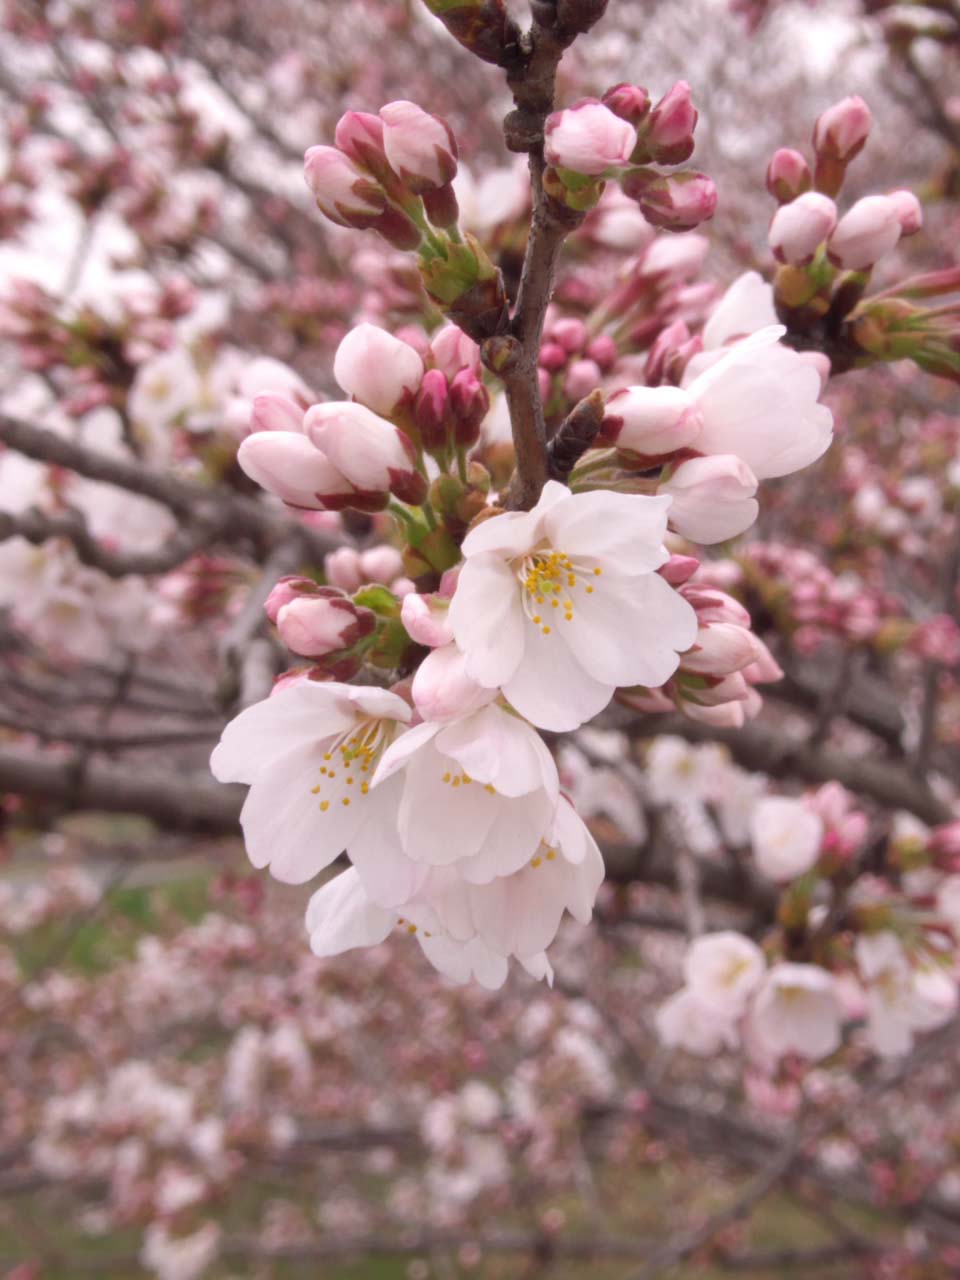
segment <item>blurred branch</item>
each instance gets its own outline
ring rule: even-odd
[[[261,548],[274,545],[279,538],[298,537],[305,553],[319,558],[348,541],[344,537],[312,528],[289,518],[252,499],[223,488],[211,488],[156,470],[134,461],[101,452],[0,412],[0,442],[38,461],[66,468],[91,479],[105,482],[154,500],[199,529],[206,529],[207,544],[242,537],[250,538]]]

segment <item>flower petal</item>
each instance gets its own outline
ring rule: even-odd
[[[669,502],[662,497],[624,494],[601,490],[571,496],[551,509],[544,521],[545,532],[552,545],[569,556],[584,556],[611,563],[632,573],[654,570],[667,561],[668,555],[662,544],[666,531]]]
[[[466,668],[468,674],[484,686],[495,687],[503,684],[515,671],[523,656],[524,622],[519,585],[510,566],[495,553],[485,552],[468,559],[460,573],[449,611],[449,622],[457,644],[467,657]]]
[[[516,710],[538,727],[556,731],[572,730],[594,717],[607,705],[613,692],[614,684],[600,681],[587,672],[571,651],[557,628],[545,637],[538,626],[532,623],[526,626],[526,639],[523,659],[515,673],[503,686],[504,694]]]
[[[313,894],[307,907],[306,922],[312,951],[319,957],[334,956],[351,949],[376,945],[385,940],[396,922],[396,913],[377,906],[367,899],[355,869],[351,868],[333,878]]]

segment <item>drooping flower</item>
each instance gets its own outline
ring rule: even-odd
[[[450,609],[449,621],[457,643],[466,656],[466,672],[485,687],[500,687],[513,706],[536,726],[558,730],[574,729],[603,709],[618,686],[661,686],[678,667],[678,654],[691,645],[696,633],[696,614],[655,571],[668,557],[663,545],[669,499],[602,492],[575,495],[558,482],[550,481],[533,511],[493,516],[471,531],[463,543],[464,563]]]

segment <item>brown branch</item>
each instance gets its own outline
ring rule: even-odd
[[[0,442],[36,460],[67,469],[91,479],[105,482],[156,501],[189,524],[207,528],[210,542],[249,538],[261,549],[274,545],[280,538],[298,537],[306,554],[319,558],[346,542],[343,537],[312,528],[290,519],[255,500],[222,488],[212,488],[159,471],[134,461],[101,452],[6,414],[0,413]]]
[[[543,138],[545,119],[553,109],[557,68],[566,48],[602,15],[606,0],[541,0],[533,6],[533,25],[521,38],[522,57],[507,75],[516,108],[505,119],[504,130],[508,149],[528,153],[533,202],[533,214],[509,336],[491,339],[484,349],[485,364],[502,379],[509,409],[516,456],[516,472],[507,503],[510,508],[528,509],[534,506],[550,474],[544,411],[539,388],[537,365],[545,313],[551,297],[563,241],[582,221],[584,216],[549,198],[543,188],[544,171]]]
[[[130,575],[150,575],[166,573],[183,563],[211,541],[212,530],[201,525],[178,529],[161,548],[142,552],[115,552],[97,540],[90,532],[83,514],[75,509],[47,516],[36,507],[17,514],[0,511],[0,541],[20,536],[36,547],[55,538],[70,541],[79,560],[113,578],[120,578]]]
[[[0,789],[72,808],[117,813],[136,813],[152,819],[163,826],[236,834],[245,788],[167,771],[124,768],[116,765],[86,760],[76,756],[56,757],[20,751],[0,751]]]
[[[953,810],[929,788],[924,780],[914,777],[908,769],[896,763],[853,757],[835,750],[820,748],[814,750],[786,736],[783,729],[755,722],[738,729],[719,728],[692,721],[680,715],[647,717],[626,729],[634,739],[672,733],[691,742],[720,742],[727,746],[734,761],[747,769],[777,778],[791,778],[815,784],[837,781],[850,790],[870,798],[883,807],[904,809],[930,825],[940,825],[954,818]]]

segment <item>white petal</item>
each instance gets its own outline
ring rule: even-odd
[[[305,916],[312,952],[321,957],[333,956],[354,948],[377,945],[388,936],[396,921],[396,913],[374,905],[367,900],[355,870],[351,868],[330,880],[311,897]]]
[[[524,637],[524,620],[519,585],[509,565],[494,553],[483,553],[470,558],[461,570],[449,611],[448,620],[458,646],[466,655],[466,670],[471,677],[487,687],[498,687],[513,674],[522,657]]]
[[[488,884],[493,878],[509,876],[523,868],[536,853],[550,825],[555,802],[544,791],[515,799],[500,799],[497,815],[480,849],[472,856],[461,860],[456,866],[465,881],[475,884]]]
[[[554,981],[554,971],[545,952],[529,956],[518,957],[519,961],[523,967],[534,979],[541,981],[545,979],[552,989]]]
[[[347,696],[355,691],[340,683],[318,684],[304,679],[243,711],[227,725],[211,757],[210,766],[215,778],[221,782],[254,782],[280,755],[285,755],[298,746],[321,741],[348,730],[354,722],[355,714]]]
[[[492,784],[501,795],[518,796],[543,786],[550,789],[555,800],[560,787],[554,762],[543,740],[527,723],[498,706],[487,706],[480,711],[445,728],[437,740],[437,749],[457,760],[468,775],[485,784]]]
[[[473,977],[484,987],[491,990],[499,989],[507,978],[508,966],[506,959],[493,953],[478,940],[474,939],[467,943],[458,943],[441,936],[424,937],[420,932],[418,939],[425,955],[437,970],[456,983],[463,984]]]
[[[407,770],[399,814],[399,829],[403,847],[410,858],[435,866],[443,866],[473,854],[481,847],[496,816],[498,798],[488,793],[480,782],[453,784],[460,775],[460,766],[451,758],[429,748],[412,758]]]
[[[679,666],[679,654],[694,643],[697,631],[696,611],[658,574],[643,574],[632,578],[611,573],[600,578],[593,596],[577,598],[571,621],[563,620],[557,624],[571,650],[586,671],[598,681],[620,687],[638,684],[653,687],[661,686]]]
[[[323,743],[299,747],[273,763],[253,784],[241,812],[241,820],[248,856],[255,867],[270,866],[272,876],[286,883],[303,883],[334,861],[347,845],[363,820],[365,797],[360,796],[358,787],[347,788],[342,770],[331,784],[319,773],[323,764]],[[313,787],[323,783],[323,794],[313,794]],[[323,813],[320,808],[321,801],[330,807]],[[347,795],[348,791],[358,791],[357,797]]]
[[[570,556],[582,556],[615,563],[628,572],[650,571],[665,563],[668,556],[662,544],[666,529],[669,498],[622,494],[602,490],[594,492],[573,495],[553,508],[545,518],[544,529],[553,546]]]
[[[378,787],[409,763],[410,758],[430,741],[441,729],[441,724],[423,723],[408,730],[395,740],[384,752],[371,780],[372,787]]]
[[[349,841],[348,853],[358,872],[366,895],[375,903],[384,907],[396,907],[410,899],[419,887],[424,875],[423,868],[407,857],[402,848],[398,828],[400,803],[404,782],[402,778],[393,777],[381,786],[372,789],[364,801],[366,816],[359,829]]]
[[[513,677],[504,684],[503,693],[518,712],[540,728],[558,731],[575,729],[599,713],[609,703],[614,687],[612,683],[601,682],[588,673],[573,655],[558,629],[566,623],[562,622],[545,637],[535,624],[527,624],[524,657]]]

